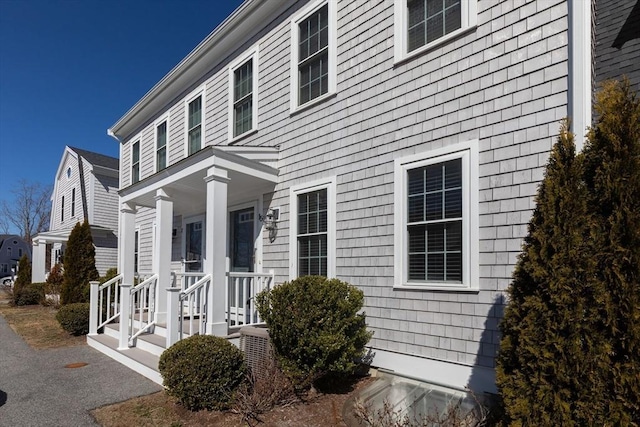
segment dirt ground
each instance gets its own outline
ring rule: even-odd
[[[92,413],[98,423],[105,427],[128,426],[159,426],[176,427],[207,426],[228,427],[245,426],[276,427],[334,427],[352,425],[345,423],[345,412],[350,418],[350,410],[344,411],[345,403],[360,390],[372,382],[373,378],[367,377],[359,380],[343,392],[325,394],[321,393],[309,398],[304,402],[300,402],[284,407],[280,407],[261,415],[259,422],[254,421],[250,424],[242,421],[242,416],[231,412],[207,411],[192,412],[183,408],[163,392],[141,397],[117,404],[95,409]]]

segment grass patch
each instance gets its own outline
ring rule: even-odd
[[[63,330],[55,318],[56,310],[50,307],[44,307],[39,305],[16,307],[10,306],[6,301],[7,297],[5,291],[0,291],[0,294],[4,294],[0,299],[0,313],[5,319],[13,330],[22,337],[29,346],[36,349],[43,349],[56,348],[80,345],[84,345],[86,342],[85,336],[79,336],[75,337]]]

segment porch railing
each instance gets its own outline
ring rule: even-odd
[[[196,334],[205,334],[206,328],[206,318],[207,298],[211,284],[211,275],[205,275],[179,293],[179,299],[182,303],[179,312],[179,339],[183,339],[183,335],[186,331],[190,336]]]
[[[156,325],[155,312],[155,301],[157,289],[157,284],[158,274],[153,274],[145,278],[144,274],[139,277],[143,280],[139,284],[131,288],[130,293],[130,317],[128,335],[128,340],[129,346],[132,346],[136,337],[149,330]]]
[[[232,272],[227,272],[228,282],[226,299],[227,303],[227,311],[226,309],[228,327],[235,327],[262,324],[263,322],[258,313],[255,303],[255,296],[264,290],[270,289],[274,283],[274,271],[266,273]]]
[[[98,330],[116,319],[120,316],[120,285],[122,282],[123,276],[120,274],[102,284],[95,282],[90,282],[90,321],[89,334],[93,335],[97,334]]]

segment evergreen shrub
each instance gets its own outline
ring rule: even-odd
[[[204,409],[213,410],[223,410],[229,408],[239,387],[245,378],[247,370],[243,354],[239,349],[224,338],[207,335],[195,335],[178,342],[162,353],[159,362],[159,370],[163,378],[163,382],[168,394],[176,398],[180,404],[192,411]]]
[[[640,103],[630,90],[628,82],[618,83],[606,83],[598,95],[595,107],[597,119],[582,153],[576,155],[572,135],[565,123],[553,148],[536,201],[536,205],[508,293],[510,298],[500,325],[502,334],[496,372],[497,386],[504,405],[505,421],[507,425],[640,425],[640,281]]]
[[[81,224],[77,223],[70,234],[64,256],[64,279],[61,294],[61,305],[80,302],[88,302],[89,298],[89,282],[98,279],[99,275],[95,265],[95,249],[93,243],[89,222],[85,221]]]
[[[19,300],[22,289],[29,285],[31,281],[32,276],[31,263],[25,253],[18,261],[18,270],[16,278],[13,287],[13,303],[17,306],[17,298]]]
[[[29,283],[28,285],[22,286],[19,292],[17,293],[14,292],[14,304],[17,306],[35,305],[39,304],[43,302],[45,298],[45,283]]]
[[[90,303],[72,303],[61,306],[56,315],[56,320],[59,322],[63,329],[73,335],[86,335],[89,331],[89,317]]]
[[[282,369],[299,389],[308,387],[315,381],[330,374],[352,374],[364,352],[364,347],[373,334],[366,330],[366,318],[364,313],[359,313],[363,305],[364,293],[354,286],[336,279],[330,279],[320,276],[304,276],[285,283],[257,295],[256,300],[259,313],[268,326],[270,338],[278,361]]]

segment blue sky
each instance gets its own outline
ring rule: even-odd
[[[72,0],[0,0],[0,200],[11,200],[9,192],[21,178],[51,185],[66,144],[117,157],[119,143],[106,135],[106,129],[112,125],[240,4],[241,0]]]

